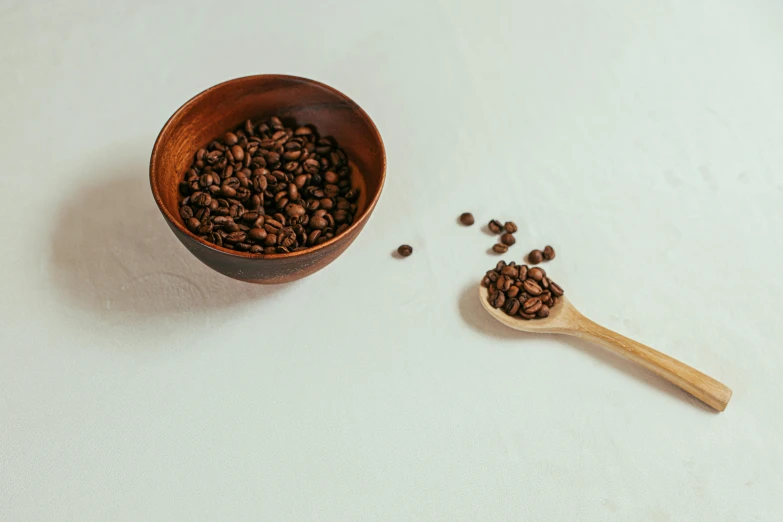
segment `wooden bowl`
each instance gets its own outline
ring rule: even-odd
[[[179,108],[163,127],[154,145],[150,165],[150,182],[153,195],[160,210],[174,234],[193,255],[213,269],[230,277],[247,282],[268,284],[290,282],[314,273],[332,262],[352,243],[364,227],[377,203],[384,184],[386,163],[385,152],[381,137],[370,117],[354,102],[339,91],[313,80],[283,75],[259,75],[230,80],[210,88],[194,97]],[[341,234],[319,245],[300,251],[281,254],[252,254],[223,248],[203,240],[188,230],[179,215],[178,186],[198,149],[249,119],[256,121],[271,117],[294,118],[298,124],[314,124],[321,135],[335,137],[353,165],[352,184],[361,188],[357,211],[350,227]]]

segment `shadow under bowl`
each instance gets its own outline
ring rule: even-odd
[[[351,99],[333,88],[309,79],[282,75],[257,75],[230,80],[210,88],[194,97],[179,108],[163,127],[154,145],[150,163],[150,184],[155,201],[174,234],[191,253],[209,267],[227,276],[247,282],[267,284],[290,282],[307,276],[328,265],[348,248],[364,227],[376,205],[384,185],[386,164],[385,151],[379,132],[368,115]],[[226,132],[235,129],[248,119],[256,122],[272,116],[279,116],[284,122],[295,120],[297,124],[314,124],[322,136],[333,136],[345,151],[352,165],[352,185],[361,189],[356,212],[351,226],[339,235],[319,245],[297,252],[264,255],[241,252],[217,246],[189,232],[179,214],[179,184],[198,150]]]

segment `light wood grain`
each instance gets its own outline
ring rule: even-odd
[[[732,395],[732,391],[725,385],[695,369],[673,358],[645,345],[621,335],[594,322],[583,315],[563,296],[560,301],[551,311],[550,316],[544,319],[530,320],[509,316],[501,310],[493,308],[488,301],[488,290],[479,286],[479,297],[483,306],[496,320],[514,329],[531,333],[553,333],[573,336],[606,348],[616,354],[636,363],[677,386],[716,410],[724,411]]]

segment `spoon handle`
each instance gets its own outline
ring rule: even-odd
[[[640,365],[670,382],[718,411],[724,411],[732,395],[732,391],[725,385],[689,366],[660,352],[608,329],[582,316],[573,329],[568,332],[564,332],[604,347],[619,355]]]

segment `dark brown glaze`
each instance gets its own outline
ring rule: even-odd
[[[230,277],[248,282],[268,284],[290,282],[314,273],[332,262],[350,245],[362,230],[375,207],[384,184],[386,163],[385,152],[381,137],[371,119],[357,104],[335,89],[308,79],[279,75],[258,75],[231,80],[215,86],[197,95],[182,106],[164,125],[153,148],[150,165],[150,184],[155,201],[173,232],[188,250],[209,267]],[[351,226],[343,233],[320,245],[299,252],[267,255],[253,254],[226,249],[203,240],[186,229],[178,213],[178,185],[191,162],[195,152],[216,137],[238,126],[247,119],[261,120],[276,115],[285,120],[291,118],[302,124],[314,124],[322,135],[333,135],[346,152],[354,168],[354,184],[361,187],[357,213]]]

